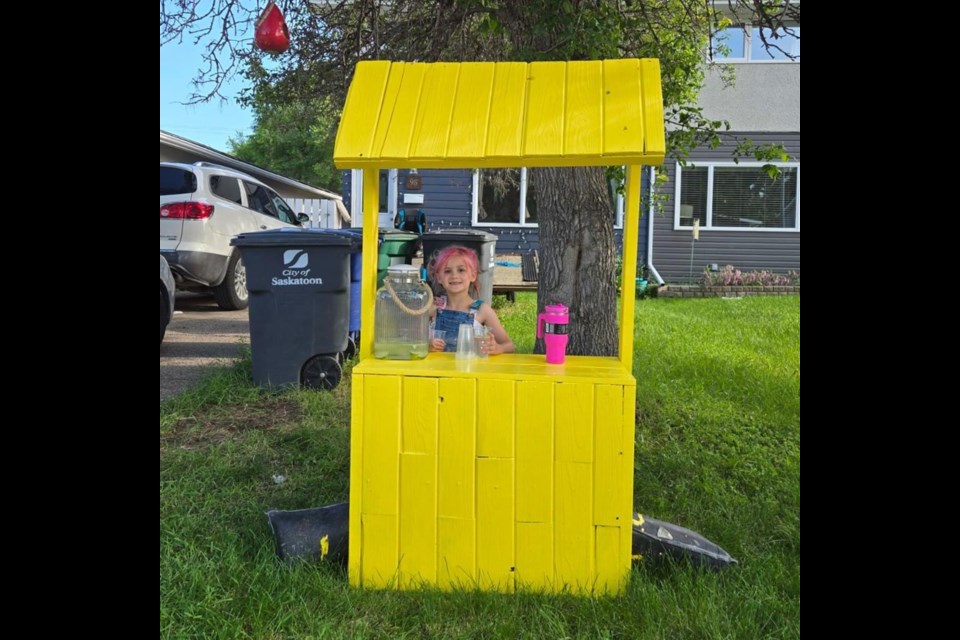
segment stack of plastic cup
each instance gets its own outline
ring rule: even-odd
[[[459,325],[456,359],[469,359],[475,357],[474,327],[470,324],[463,324]]]

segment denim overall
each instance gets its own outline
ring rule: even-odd
[[[478,299],[473,302],[467,311],[455,311],[438,308],[434,328],[438,330],[443,330],[446,332],[444,352],[456,352],[460,324],[473,324],[475,327],[480,324],[476,321],[476,315],[483,301]]]

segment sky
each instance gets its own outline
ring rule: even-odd
[[[216,100],[203,104],[188,106],[181,103],[187,102],[193,90],[191,82],[201,65],[202,48],[186,42],[179,44],[168,44],[160,48],[160,129],[223,151],[229,151],[227,139],[236,136],[238,131],[248,135],[252,133],[253,119],[252,112],[237,105],[234,100],[242,87],[243,79],[239,78],[221,90],[228,99],[226,103]]]

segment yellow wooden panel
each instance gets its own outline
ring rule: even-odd
[[[514,382],[510,380],[478,380],[477,391],[477,457],[513,458],[514,454],[514,414],[516,407],[515,401]]]
[[[414,131],[413,146],[410,154],[411,158],[424,158],[439,159],[445,157],[455,96],[456,96],[460,65],[455,63],[435,63],[424,79]]]
[[[471,589],[476,586],[475,539],[475,520],[469,519],[440,517],[438,528],[438,557],[437,568],[438,576],[437,583],[440,588],[448,589],[457,587]]]
[[[640,59],[640,65],[642,96],[642,103],[644,127],[645,163],[653,165],[661,164],[665,151],[665,137],[660,63],[658,59]]]
[[[599,156],[602,152],[603,138],[597,133],[602,131],[603,116],[602,112],[603,96],[601,65],[600,61],[573,61],[566,64],[566,79],[564,145],[565,155],[582,155]]]
[[[436,458],[432,455],[402,453],[400,457],[400,503],[399,526],[399,586],[403,588],[418,587],[424,583],[434,584],[436,580],[437,544],[436,487]]]
[[[599,594],[620,594],[626,586],[626,581],[630,567],[628,557],[625,562],[620,548],[621,540],[621,531],[618,527],[596,526],[596,580],[594,584],[594,593]]]
[[[481,157],[485,155],[485,147],[487,139],[487,128],[490,115],[494,73],[494,66],[487,63],[462,63],[460,77],[450,125],[450,134],[448,142],[447,155],[451,157]]]
[[[359,375],[353,375],[351,385],[351,422],[350,445],[350,482],[349,505],[349,531],[361,531],[362,480],[363,470],[363,414],[364,382],[365,376]],[[352,586],[360,586],[361,554],[361,535],[348,536],[348,569],[349,581]]]
[[[517,589],[523,589],[543,591],[553,591],[555,582],[554,575],[553,534],[552,526],[548,523],[536,523],[518,522],[516,526],[516,581]]]
[[[438,414],[438,382],[436,378],[402,377],[403,391],[402,425],[401,430],[401,453],[436,454],[436,449]]]
[[[338,159],[361,158],[370,156],[374,132],[381,114],[381,99],[391,67],[390,61],[365,61],[357,64],[345,103],[343,114],[336,139],[334,156]]]
[[[603,109],[604,117],[603,135],[604,143],[604,153],[607,155],[630,152],[642,153],[643,147],[643,127],[640,97],[639,60],[604,60],[603,65],[604,95]]]
[[[554,539],[555,566],[558,589],[566,585],[576,592],[590,591],[594,577],[594,526],[592,522],[592,465],[586,463],[556,462],[556,497]]]
[[[623,509],[632,516],[635,510],[634,502],[635,448],[635,428],[636,386],[626,386],[623,390],[623,426],[621,430],[623,441],[622,447],[624,451],[620,480],[623,487],[621,496]],[[621,551],[625,562],[629,562],[632,545],[632,524],[622,528]]]
[[[395,586],[398,561],[397,550],[398,542],[397,515],[362,514],[361,519],[362,552],[361,559],[361,586],[372,588],[379,588]]]
[[[593,385],[578,383],[561,383],[556,386],[556,461],[593,463],[593,422],[594,414]]]
[[[527,65],[523,63],[498,63],[495,68],[486,151],[486,157],[516,158],[521,155],[521,143],[524,124],[525,105],[527,88]]]
[[[525,156],[548,156],[555,157],[564,155],[563,143],[564,139],[564,117],[566,64],[561,62],[536,62],[529,65],[529,81],[526,110],[523,152]]]
[[[398,514],[398,466],[401,395],[401,378],[394,376],[367,376],[364,382],[363,413],[364,417],[363,432],[363,501],[361,506],[363,514]]]
[[[622,407],[623,403],[623,388],[619,386],[605,385],[597,385],[595,389],[596,396],[595,417],[594,502],[593,524],[617,527],[628,519],[630,514],[623,512],[623,457],[623,440],[621,432],[623,425]]]
[[[383,159],[396,159],[407,158],[410,154],[415,119],[418,111],[423,79],[429,65],[420,63],[404,64],[403,74],[400,87],[397,93],[397,98],[390,119],[390,125],[385,138],[380,156]]]
[[[481,589],[512,592],[514,588],[514,463],[512,459],[481,458],[477,462],[477,566],[478,584]]]
[[[641,167],[637,165],[627,166],[624,223],[622,273],[636,273],[639,220],[638,216],[641,184]],[[634,340],[635,278],[624,278],[622,284],[619,330],[619,356],[624,369],[632,374]]]
[[[547,365],[543,355],[527,354],[506,354],[494,357],[457,360],[454,353],[429,353],[425,359],[412,361],[389,360],[370,358],[364,359],[354,368],[354,372],[360,374],[395,375],[425,377],[477,379],[505,379],[555,382],[561,378],[566,383],[574,382],[612,384],[635,384],[634,378],[623,366],[618,357],[578,356],[567,356],[565,365]],[[376,222],[374,217],[374,232]]]
[[[553,521],[554,401],[554,384],[546,382],[530,382],[522,381],[517,383],[516,468],[516,517],[518,522],[534,522],[549,523]]]
[[[438,514],[442,516],[473,520],[475,512],[475,450],[476,396],[475,381],[467,379],[440,379],[439,384],[440,403],[439,408],[438,480],[439,492]]]
[[[361,63],[349,91],[334,154],[339,168],[430,168],[609,165],[663,162],[664,138],[659,70],[657,60],[625,60],[516,63]],[[598,81],[603,90],[595,92]]]
[[[390,73],[385,86],[381,106],[381,116],[377,122],[372,143],[371,153],[376,157],[381,157],[383,150],[383,146],[393,121],[393,115],[399,95],[405,70],[408,65],[402,63],[395,63],[391,66]]]

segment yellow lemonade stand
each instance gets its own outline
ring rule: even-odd
[[[600,61],[516,63],[359,63],[348,94],[334,152],[337,167],[363,170],[363,261],[361,358],[352,379],[349,576],[353,586],[408,588],[425,586],[510,591],[520,588],[554,592],[621,593],[629,574],[632,539],[635,389],[632,373],[635,288],[636,267],[641,164],[661,164],[665,147],[659,61],[627,59]],[[509,354],[463,362],[452,353],[432,353],[422,361],[375,360],[372,356],[377,259],[379,169],[583,166],[627,165],[619,357],[568,356],[562,365],[547,364],[542,355]]]

